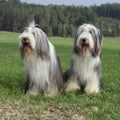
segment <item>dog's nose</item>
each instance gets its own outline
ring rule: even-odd
[[[86,38],[82,38],[82,42],[85,42],[86,40]]]
[[[23,40],[23,42],[27,42],[28,38],[26,37],[24,37]]]

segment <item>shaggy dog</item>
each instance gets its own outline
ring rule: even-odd
[[[94,26],[90,24],[82,24],[78,29],[75,35],[74,41],[74,45],[72,59],[71,66],[64,74],[64,78],[66,82],[65,89],[66,91],[74,89],[80,89],[89,94],[96,93],[98,93],[103,86],[101,79],[101,62],[100,57],[102,40],[103,36],[100,30]]]
[[[27,79],[25,86],[25,93],[31,94],[32,95],[36,95],[39,93],[44,93],[44,92],[48,93],[49,96],[51,96],[55,95],[58,91],[62,90],[63,86],[63,81],[61,69],[58,57],[57,56],[53,45],[51,44],[46,35],[43,31],[35,26],[34,22],[27,27],[19,37],[20,48],[22,57],[24,61],[25,70]]]

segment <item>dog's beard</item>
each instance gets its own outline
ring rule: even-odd
[[[22,41],[21,47],[19,48],[21,48],[21,52],[22,58],[26,59],[30,59],[28,58],[31,57],[35,55],[35,51],[32,47],[30,42],[26,41]]]
[[[29,53],[33,51],[32,47],[31,46],[30,42],[22,42],[22,49],[24,53]]]
[[[27,45],[23,46],[23,51],[26,52],[31,52],[32,50],[31,46]]]
[[[79,42],[79,46],[77,43],[78,52],[79,54],[85,57],[91,56],[91,52],[93,48],[92,47],[89,42],[89,41],[84,42],[80,41]]]

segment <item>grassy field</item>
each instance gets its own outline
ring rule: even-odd
[[[64,93],[59,93],[56,97],[52,98],[43,95],[33,96],[24,95],[24,92],[22,88],[25,80],[24,68],[23,67],[23,62],[21,59],[19,50],[18,45],[18,41],[17,39],[19,34],[17,33],[4,32],[0,32],[0,119],[3,120],[24,120],[22,119],[31,120],[35,119],[42,120],[120,120],[120,37],[112,38],[105,38],[104,40],[102,52],[102,77],[105,85],[105,89],[98,94],[90,96],[76,91]],[[50,41],[55,45],[57,52],[60,57],[63,70],[64,71],[70,66],[70,62],[72,50],[73,43],[72,38],[68,38],[50,37]]]

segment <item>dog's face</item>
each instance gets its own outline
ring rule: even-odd
[[[38,56],[42,58],[43,60],[43,58],[47,58],[49,50],[48,39],[45,33],[40,29],[36,27],[35,26],[34,24],[30,24],[23,32],[19,37],[19,45],[21,50],[21,54],[24,59],[24,56],[30,55],[34,55],[33,54]]]
[[[28,52],[29,53],[35,50],[35,45],[36,47],[35,40],[34,33],[32,33],[32,28],[28,28],[30,27],[26,28],[26,29],[19,37],[19,42],[20,50],[21,48],[22,52],[27,53]]]
[[[99,29],[94,26],[90,24],[83,24],[83,25],[79,27],[75,36],[75,43],[74,45],[77,53],[80,53],[84,55],[84,56],[89,54],[90,53],[94,56],[98,55],[100,54],[100,50],[102,39],[102,35]]]

